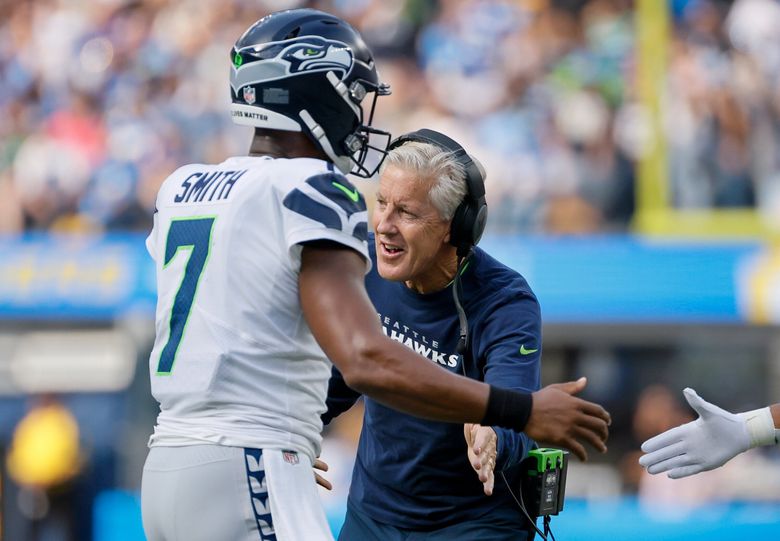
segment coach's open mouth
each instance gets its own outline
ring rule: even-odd
[[[405,251],[404,249],[396,245],[384,242],[380,242],[381,250],[383,254],[387,257],[393,257],[398,255]]]

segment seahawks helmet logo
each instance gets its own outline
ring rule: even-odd
[[[315,36],[304,36],[295,39],[248,47],[235,51],[231,71],[231,85],[235,91],[249,84],[255,84],[315,72],[335,71],[341,80],[350,73],[354,62],[351,49],[344,43]],[[243,58],[240,62],[235,60],[236,56]]]
[[[343,44],[336,42],[330,42],[323,39],[311,38],[305,42],[293,45],[287,48],[282,52],[281,59],[290,63],[290,73],[318,71],[341,71],[342,77],[351,70],[352,62],[352,55],[350,49]]]

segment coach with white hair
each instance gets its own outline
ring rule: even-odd
[[[373,539],[508,540],[526,539],[528,525],[510,492],[519,490],[519,464],[532,445],[531,437],[565,446],[585,460],[583,441],[604,452],[609,417],[600,407],[572,396],[585,387],[585,379],[539,389],[542,344],[540,307],[525,278],[475,246],[482,232],[487,212],[484,196],[484,169],[453,140],[433,130],[419,130],[395,139],[382,167],[372,219],[374,234],[369,243],[373,267],[365,283],[385,333],[442,368],[502,388],[534,393],[531,417],[523,433],[498,428],[435,422],[406,415],[365,397],[365,416],[351,485],[346,520],[339,539],[362,541]],[[349,408],[358,399],[335,368],[329,387],[328,410],[322,417],[325,423]],[[565,438],[545,431],[568,430]]]

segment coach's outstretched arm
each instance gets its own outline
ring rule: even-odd
[[[547,387],[533,394],[505,390],[450,373],[429,362],[421,362],[420,356],[383,334],[375,311],[364,289],[365,260],[354,250],[333,243],[319,242],[304,245],[299,280],[301,303],[305,318],[323,350],[337,367],[350,387],[392,408],[429,419],[460,423],[469,422],[501,426],[525,432],[534,439],[570,449],[584,461],[587,457],[580,441],[587,442],[599,451],[605,451],[610,416],[601,406],[571,396],[585,385],[583,381]]]
[[[738,454],[751,448],[764,445],[772,445],[780,442],[780,403],[760,409],[738,414],[734,414],[704,400],[692,388],[686,388],[683,392],[688,403],[699,415],[698,419],[666,431],[644,442],[641,447],[646,454],[639,458],[639,463],[652,474],[668,472],[668,477],[675,479],[714,469],[721,466]]]

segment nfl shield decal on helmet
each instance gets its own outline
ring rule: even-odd
[[[256,101],[256,92],[253,86],[248,85],[243,88],[243,98],[246,103],[250,105],[254,104]]]

